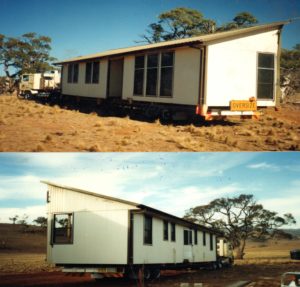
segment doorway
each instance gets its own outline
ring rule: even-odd
[[[123,77],[123,70],[124,60],[123,58],[121,59],[117,59],[109,60],[108,75],[108,83],[107,92],[108,98],[120,98],[122,97]]]

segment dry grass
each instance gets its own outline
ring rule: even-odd
[[[228,121],[220,124],[198,125],[193,124],[185,125],[164,125],[158,120],[152,123],[131,120],[128,116],[123,118],[111,117],[100,117],[94,111],[89,114],[82,113],[77,110],[68,110],[55,106],[42,105],[33,101],[20,100],[12,96],[0,96],[0,122],[1,132],[5,137],[0,138],[0,150],[11,151],[131,151],[243,151],[294,150],[299,150],[300,142],[299,136],[300,129],[299,108],[283,107],[278,113],[271,109],[265,110],[265,115],[257,121],[232,118]]]

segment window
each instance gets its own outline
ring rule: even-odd
[[[134,86],[134,95],[149,96],[172,97],[173,77],[174,56],[174,52],[163,52],[161,53],[152,54],[146,55],[140,55],[135,57],[135,63]],[[146,87],[144,90],[144,84],[145,83]]]
[[[203,246],[206,246],[206,232],[203,232]]]
[[[157,94],[157,86],[158,68],[158,54],[152,54],[147,56],[147,76],[146,91],[146,95],[149,96],[156,96]]]
[[[73,64],[68,64],[68,83],[76,83],[78,82],[78,78],[79,64],[77,63]]]
[[[86,66],[85,83],[91,83],[95,84],[99,83],[99,66],[100,66],[99,62],[88,62],[87,61]]]
[[[192,245],[192,230],[184,230],[184,245]]]
[[[215,249],[213,247],[213,234],[210,234],[210,250],[211,250]]]
[[[273,99],[274,89],[274,54],[269,54],[259,53],[258,56],[258,67],[257,94],[257,98],[260,99]]]
[[[171,97],[172,95],[173,75],[173,52],[169,52],[167,53],[162,53],[161,56],[161,66],[160,85],[160,96],[163,97]]]
[[[194,230],[194,244],[197,245],[198,243],[198,235],[197,230]]]
[[[144,69],[145,57],[143,56],[136,56],[135,59],[135,66],[134,85],[134,94],[137,95],[143,95],[144,79]]]
[[[54,215],[53,237],[53,243],[56,244],[69,244],[73,243],[73,214],[69,213],[67,214],[58,214]]]
[[[176,240],[176,228],[175,223],[171,223],[171,241],[175,242]]]
[[[145,215],[144,218],[144,244],[152,244],[152,217],[150,216]]]
[[[165,221],[164,219],[163,224],[163,238],[164,240],[168,240],[168,221]]]
[[[29,75],[23,75],[22,78],[23,83],[24,82],[28,82],[29,80]]]

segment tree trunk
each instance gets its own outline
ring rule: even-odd
[[[244,251],[246,243],[246,242],[244,239],[241,244],[241,245],[238,246],[235,253],[236,253],[235,256],[236,259],[242,259],[240,260],[244,259],[244,255],[245,255]]]

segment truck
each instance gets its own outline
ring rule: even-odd
[[[60,93],[60,89],[61,75],[58,70],[53,70],[48,72],[42,73],[30,73],[22,74],[20,80],[19,87],[19,91],[18,96],[27,99],[35,97],[48,97]]]

